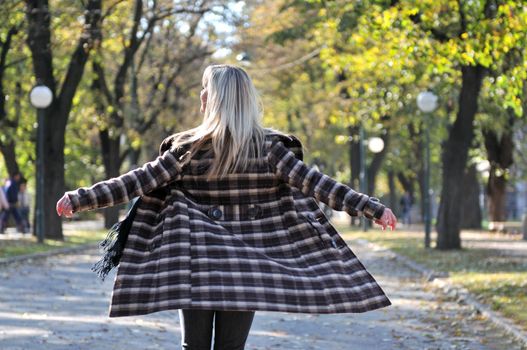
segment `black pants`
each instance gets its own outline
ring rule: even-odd
[[[214,318],[214,350],[243,350],[245,345],[254,316],[255,311],[224,311],[179,309],[179,316],[181,327],[182,343],[182,349],[191,350],[210,350],[212,337],[213,323]]]
[[[16,203],[9,203],[10,207],[4,211],[0,213],[0,233],[4,233],[5,229],[6,229],[10,214],[14,217],[18,230],[23,233],[26,233],[22,218],[16,205]]]

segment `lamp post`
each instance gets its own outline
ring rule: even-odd
[[[428,115],[434,111],[437,107],[437,96],[432,92],[427,91],[419,93],[417,97],[417,106],[426,116],[424,125],[425,133],[425,148],[424,171],[424,196],[423,200],[424,208],[425,234],[425,248],[430,248],[431,220],[430,189],[429,191],[430,183],[430,141]]]
[[[37,165],[36,188],[37,196],[36,215],[36,223],[35,227],[37,238],[39,243],[43,243],[44,238],[45,218],[43,211],[44,209],[44,197],[43,193],[44,189],[44,167],[45,165],[43,159],[44,149],[45,111],[44,111],[51,103],[53,99],[53,93],[46,85],[37,85],[30,91],[30,102],[37,110],[38,125],[37,134]]]
[[[366,158],[366,154],[364,149],[364,145],[367,144],[369,150],[374,153],[378,153],[382,151],[384,147],[384,142],[381,138],[377,137],[372,137],[365,141],[365,134],[364,129],[361,124],[359,131],[359,139],[361,140],[359,148],[360,150],[360,169],[359,178],[361,193],[367,193]],[[368,222],[364,216],[362,219],[362,228],[365,233],[368,229]]]
[[[487,221],[487,208],[485,190],[484,182],[487,181],[489,177],[490,163],[488,160],[480,160],[476,165],[476,170],[480,173],[481,177],[480,190],[479,203],[482,210],[482,219]]]

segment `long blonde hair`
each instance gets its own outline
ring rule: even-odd
[[[202,124],[195,128],[173,135],[172,149],[187,144],[192,144],[190,150],[192,155],[196,153],[206,141],[211,140],[214,154],[214,159],[207,173],[209,179],[215,176],[221,177],[229,173],[246,170],[249,163],[249,159],[262,157],[263,146],[265,141],[265,130],[262,124],[263,108],[258,93],[249,76],[241,67],[230,65],[211,65],[206,68],[203,74],[202,82],[207,91],[207,100]]]

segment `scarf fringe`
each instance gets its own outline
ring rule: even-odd
[[[99,243],[99,247],[103,249],[103,255],[101,259],[90,268],[93,271],[104,281],[110,271],[114,268],[118,266],[123,253],[123,252],[137,209],[141,202],[141,197],[138,197],[125,217],[122,221],[118,222],[111,227],[105,239]]]
[[[118,265],[124,246],[122,240],[122,235],[121,231],[123,227],[123,222],[118,222],[112,226],[104,240],[99,243],[99,247],[103,250],[103,256],[99,261],[92,266],[91,270],[97,274],[102,281],[104,281],[109,272]]]

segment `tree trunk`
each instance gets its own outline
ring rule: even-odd
[[[497,175],[501,173],[498,166],[491,166],[489,173],[489,178],[487,186],[488,204],[489,210],[489,214],[488,212],[490,222],[501,222],[506,221],[506,213],[505,209],[506,201],[506,191],[507,181],[503,175]]]
[[[16,157],[16,143],[15,139],[21,113],[21,108],[22,88],[19,80],[16,84],[15,91],[15,113],[14,120],[9,120],[6,107],[6,94],[4,90],[4,80],[7,67],[7,59],[8,53],[11,48],[12,39],[18,32],[19,25],[13,25],[8,31],[5,40],[0,41],[1,46],[0,57],[0,127],[3,131],[3,135],[7,136],[5,141],[0,143],[0,151],[3,155],[8,173],[10,177],[20,172]]]
[[[466,169],[463,179],[463,187],[465,191],[462,204],[461,213],[461,224],[460,228],[467,229],[482,229],[482,213],[479,202],[480,188],[477,176],[476,164],[473,164]]]
[[[377,175],[381,169],[382,163],[386,155],[388,149],[389,141],[389,133],[386,133],[381,136],[381,138],[384,142],[384,147],[382,151],[373,155],[373,158],[370,164],[367,168],[367,186],[368,184],[367,194],[371,196],[375,196],[375,182]]]
[[[502,222],[506,220],[506,194],[507,180],[506,176],[508,169],[513,165],[513,156],[514,146],[513,135],[510,129],[502,133],[501,140],[494,130],[487,129],[483,131],[485,146],[487,151],[488,159],[490,163],[489,178],[487,186],[487,193],[489,202],[489,222]],[[514,117],[510,117],[509,123],[511,130],[514,122]]]
[[[46,120],[46,126],[44,129],[43,159],[44,165],[44,183],[43,191],[44,203],[43,214],[45,218],[45,237],[50,239],[63,240],[62,223],[61,218],[56,214],[55,207],[57,202],[63,194],[65,189],[64,182],[64,159],[65,127],[69,111],[57,111],[54,107],[48,110],[45,116]],[[60,126],[50,122],[55,118],[63,121]]]
[[[408,179],[401,171],[396,174],[399,181],[399,182],[403,188],[403,192],[407,192],[410,193],[410,198],[412,199],[412,203],[415,203],[414,184],[411,179]],[[402,209],[399,201],[397,201],[397,206],[393,207],[397,209],[396,213],[400,216],[402,216]]]
[[[99,131],[99,134],[101,142],[101,148],[104,166],[105,166],[105,174],[107,179],[118,177],[120,174],[120,170],[122,161],[120,154],[120,139],[111,138],[107,129]],[[119,211],[122,206],[112,206],[104,209],[104,222],[105,228],[110,228],[119,220]]]
[[[15,142],[12,138],[6,143],[0,143],[0,151],[4,157],[5,163],[9,176],[13,176],[15,174],[20,172],[16,157],[15,146]]]
[[[31,52],[33,67],[37,83],[46,85],[52,92],[54,97],[52,103],[44,112],[45,125],[39,125],[38,128],[44,128],[43,152],[40,156],[44,165],[43,173],[36,176],[43,176],[43,197],[44,234],[46,238],[62,240],[63,238],[61,218],[55,213],[55,204],[64,192],[64,155],[65,131],[74,96],[83,74],[85,65],[90,51],[93,46],[100,38],[101,0],[88,0],[85,14],[85,26],[70,60],[62,85],[61,92],[57,91],[56,80],[54,74],[53,59],[51,49],[51,32],[50,27],[51,17],[47,0],[26,0],[27,7],[26,14],[28,25],[27,42]]]
[[[425,183],[425,175],[422,167],[421,166],[417,172],[418,180],[420,204],[420,212],[421,222],[425,222],[425,210],[426,212],[425,203],[425,198],[426,194],[425,187],[424,181]]]
[[[129,152],[128,153],[128,158],[130,163],[130,167],[134,169],[138,167],[140,165],[139,163],[141,152],[141,148],[137,148],[137,149],[130,148]],[[157,156],[157,151],[156,154]]]
[[[350,187],[355,190],[358,191],[360,187],[360,182],[359,178],[360,170],[360,161],[359,126],[348,126],[348,135],[350,140],[349,145],[349,150],[350,174]],[[350,224],[353,226],[360,223],[360,219],[357,217],[351,217]]]
[[[395,183],[395,175],[393,171],[389,169],[388,174],[389,195],[389,204],[388,202],[389,207],[393,209],[395,211],[393,212],[398,212],[398,198]]]
[[[468,151],[474,137],[473,124],[474,118],[478,108],[478,99],[485,70],[482,66],[462,66],[462,84],[459,99],[459,108],[456,119],[449,131],[449,135],[444,147],[442,155],[442,162],[443,166],[441,195],[438,215],[437,226],[438,237],[437,242],[437,249],[443,250],[452,249],[461,249],[460,233],[461,213],[459,206],[465,194],[462,181],[467,161]]]

